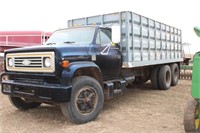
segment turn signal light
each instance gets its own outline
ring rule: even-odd
[[[69,61],[65,60],[62,61],[62,66],[63,68],[67,68],[69,65]]]

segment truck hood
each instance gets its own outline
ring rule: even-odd
[[[89,48],[90,44],[64,44],[62,45],[58,45],[46,46],[48,45],[34,46],[30,47],[18,48],[6,50],[5,53],[16,53],[33,52],[41,52],[54,51],[56,54],[58,58],[65,58],[70,56],[74,57],[75,56],[87,56],[89,55],[88,51],[89,53]]]

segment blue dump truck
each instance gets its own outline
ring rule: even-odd
[[[151,80],[152,88],[157,89],[166,90],[173,86],[177,85],[180,71],[180,63],[183,59],[182,54],[181,30],[135,13],[128,11],[119,12],[69,20],[68,23],[68,28],[55,31],[44,46],[13,49],[5,51],[5,73],[2,74],[2,93],[8,95],[11,103],[20,110],[24,110],[39,107],[41,103],[46,103],[59,105],[64,115],[71,121],[75,123],[85,123],[96,119],[101,111],[105,100],[118,96],[124,93],[128,84],[140,84]]]

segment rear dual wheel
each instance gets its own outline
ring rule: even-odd
[[[169,66],[167,65],[165,65],[161,67],[159,71],[158,77],[158,81],[159,87],[161,90],[166,90],[170,88],[171,84],[171,70]]]
[[[172,64],[170,65],[171,73],[171,86],[176,86],[178,83],[180,72],[180,70],[177,63]]]
[[[158,80],[158,73],[160,68],[158,67],[157,67],[153,68],[153,70],[151,72],[150,77],[151,83],[154,89],[159,89]]]
[[[169,89],[169,88],[171,84],[171,70],[169,66],[168,65],[165,65],[161,66],[161,68],[157,67],[155,67],[152,71],[150,76],[151,80],[151,85],[152,83],[153,88],[158,89],[166,90]]]
[[[178,64],[175,63],[170,65],[164,65],[160,67],[155,67],[151,72],[150,77],[152,85],[155,89],[157,89],[166,90],[170,88],[170,86],[174,86],[177,85],[179,77],[179,71],[180,73],[179,69]]]

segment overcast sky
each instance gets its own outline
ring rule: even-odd
[[[195,34],[193,30],[193,26],[200,26],[200,0],[97,0],[36,0],[0,0],[0,31],[30,30],[53,31],[57,29],[67,27],[67,20],[69,19],[85,17],[89,16],[122,11],[131,11],[156,20],[180,29],[182,30],[182,42],[186,42],[191,44],[191,51],[193,52],[200,51],[200,39]]]

